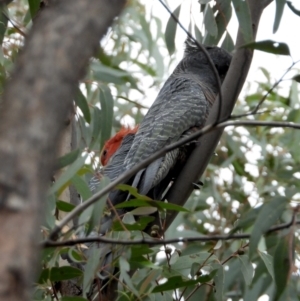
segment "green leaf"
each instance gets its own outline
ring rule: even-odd
[[[242,46],[242,47],[247,48],[254,49],[270,53],[281,55],[290,55],[290,51],[288,45],[284,43],[280,43],[270,40],[263,40],[265,41],[255,42],[249,43]]]
[[[6,5],[0,4],[0,45],[2,45],[5,34],[7,28],[8,18],[5,16],[8,16],[8,11]]]
[[[282,214],[286,206],[287,202],[286,197],[275,197],[272,201],[268,203],[263,205],[254,224],[250,240],[249,247],[249,257],[252,258],[255,253],[258,243],[261,237],[278,219]]]
[[[133,60],[131,61],[137,65],[148,74],[153,77],[157,75],[155,70],[150,66],[148,65],[150,64],[145,64],[140,62],[137,60]]]
[[[101,132],[101,127],[102,123],[101,122],[102,118],[101,115],[101,111],[98,107],[94,107],[93,111],[92,126],[93,124],[92,133],[92,139],[91,146],[92,148],[94,144],[97,140],[98,139]]]
[[[275,300],[278,300],[281,295],[284,291],[287,285],[289,277],[290,266],[289,249],[289,237],[288,235],[278,240],[278,242],[274,255],[274,262],[273,260],[274,268],[274,275],[276,287],[276,293]]]
[[[90,191],[89,187],[85,181],[79,176],[75,174],[72,178],[71,181],[71,182],[75,187],[78,193],[79,193],[83,200],[85,200],[91,197],[92,195],[91,191]]]
[[[171,14],[167,23],[165,34],[165,39],[167,48],[170,56],[174,53],[175,49],[175,38],[177,27],[177,22],[172,18]],[[176,18],[178,19],[179,17],[181,6],[180,4],[174,11],[173,13]]]
[[[165,209],[166,210],[171,210],[181,212],[188,212],[190,211],[181,206],[170,203],[168,203],[160,201],[135,199],[136,200],[132,200],[121,203],[115,206],[115,208],[137,207],[149,207],[149,206],[157,208],[161,210]]]
[[[75,296],[69,297],[63,296],[65,297],[63,297],[59,300],[64,301],[87,301],[89,300],[82,297]]]
[[[126,229],[130,231],[142,231],[146,228],[148,224],[155,220],[155,217],[151,216],[142,216],[133,224],[122,223],[121,221],[117,220],[113,223],[113,227],[112,228],[113,231],[124,231],[124,225]]]
[[[124,258],[121,263],[122,265],[120,271],[120,278],[122,278],[125,282],[126,284],[129,288],[132,293],[136,295],[135,296],[139,297],[139,293],[136,288],[133,284],[132,279],[128,274],[124,268],[122,268],[123,266],[126,267],[126,264]],[[120,258],[122,258],[121,256]]]
[[[91,120],[91,116],[89,107],[87,101],[86,97],[83,94],[80,88],[78,86],[77,89],[75,96],[75,102],[82,112],[86,122],[90,124]]]
[[[73,210],[75,207],[75,205],[66,202],[61,200],[57,200],[56,202],[56,206],[58,210],[65,212],[69,212]]]
[[[91,69],[93,73],[93,77],[92,80],[96,80],[105,83],[114,83],[118,85],[124,85],[128,83],[130,83],[132,88],[134,89],[138,89],[137,85],[136,84],[136,79],[134,79],[130,73],[119,68],[114,67],[106,66],[97,62],[93,62],[91,65]]]
[[[146,200],[144,201],[152,200],[151,198],[144,195],[142,195],[137,192],[137,188],[133,187],[129,185],[123,184],[119,184],[118,186],[117,184],[117,189],[124,191],[128,191],[131,195],[140,200]]]
[[[111,133],[113,118],[113,112],[114,102],[110,89],[106,86],[102,85],[100,90],[100,94],[101,114],[101,142],[100,146],[101,150],[103,146],[105,142],[111,137]]]
[[[258,251],[258,252],[266,267],[269,273],[274,280],[274,272],[273,261],[273,257],[270,255],[260,251]]]
[[[237,221],[236,225],[230,232],[230,234],[232,234],[241,229],[247,229],[253,226],[254,222],[258,215],[261,208],[259,207],[257,208],[251,209],[243,214],[241,217],[241,219]]]
[[[83,166],[87,156],[83,156],[85,157],[80,157],[68,167],[68,168],[58,179],[49,190],[48,194],[51,194],[56,192],[62,188],[65,184],[69,182],[72,177],[77,173],[79,169]]]
[[[195,286],[196,285],[200,283],[203,283],[208,282],[216,275],[217,271],[218,270],[214,270],[208,275],[201,276],[194,280],[187,280],[185,279],[181,276],[176,276],[168,278],[167,282],[163,284],[156,286],[152,291],[152,293],[162,292],[165,291],[177,289],[183,287]]]
[[[243,274],[245,281],[248,286],[251,284],[254,273],[254,270],[252,264],[249,260],[248,256],[246,255],[241,255],[243,256],[238,256],[239,262],[240,260],[242,274]]]
[[[70,266],[64,266],[62,267],[55,267],[51,268],[50,273],[50,280],[53,281],[61,281],[71,279],[82,276],[82,274],[83,274],[81,270]]]
[[[152,214],[156,212],[157,212],[157,208],[153,207],[138,207],[140,208],[136,208],[130,211],[131,214],[134,215],[141,216],[145,215],[147,216]]]
[[[232,0],[233,5],[239,22],[240,29],[243,35],[244,41],[246,43],[253,41],[252,24],[250,12],[248,4],[248,1],[234,0]]]
[[[300,75],[298,74],[299,75],[295,75],[292,79],[299,83],[300,83]]]
[[[50,269],[48,268],[44,269],[43,269],[38,280],[38,283],[41,284],[46,283],[47,281],[50,277]]]
[[[211,267],[217,271],[215,277],[214,275],[215,288],[215,292],[214,296],[216,300],[217,301],[223,301],[224,293],[224,269],[222,265],[218,263],[213,263]]]
[[[194,27],[196,40],[200,43],[202,43],[203,37],[201,32],[197,26],[195,25]]]
[[[106,201],[108,196],[108,193],[101,197],[102,198],[98,199],[96,203],[94,203],[90,223],[91,230],[95,227],[93,226],[99,225],[101,220],[104,209],[106,205]],[[100,182],[96,189],[95,193],[101,190],[107,186],[110,182],[109,178],[105,177],[102,177]]]
[[[287,6],[291,9],[292,12],[298,16],[300,16],[300,10],[296,9],[293,5],[291,1],[286,1]]]
[[[273,35],[278,30],[279,26],[283,13],[284,8],[286,1],[287,0],[276,0],[276,10],[274,23],[273,28]]]
[[[224,33],[227,28],[228,23],[231,18],[232,14],[231,0],[217,0],[213,8],[214,16],[216,11],[217,11],[217,15],[215,17],[215,21],[217,25],[218,33],[216,37],[214,37],[210,35],[206,35],[203,41],[203,44],[210,45],[218,45]]]
[[[205,27],[210,36],[216,37],[218,33],[218,29],[214,15],[212,10],[210,6],[211,5],[207,5],[204,14],[204,21]]]
[[[85,266],[83,278],[83,288],[82,286],[83,291],[82,295],[86,297],[86,293],[90,290],[90,285],[95,277],[96,274],[98,270],[100,263],[99,259],[101,255],[102,250],[98,248],[97,249],[94,243],[89,249],[89,256],[87,262]]]
[[[234,49],[234,43],[232,38],[230,34],[227,32],[223,41],[221,47],[222,48],[228,51],[228,52],[232,52]]]
[[[197,252],[199,253],[195,253],[188,255],[180,256],[176,262],[172,266],[172,270],[177,270],[175,271],[181,272],[186,269],[190,269],[194,263],[198,263],[202,264],[204,261],[208,259],[207,263],[208,263],[216,259],[215,255],[212,255],[211,257],[211,253],[207,252]]]
[[[33,19],[38,11],[40,7],[40,0],[28,0],[29,8],[31,16],[31,19]]]
[[[83,254],[78,252],[77,250],[73,248],[69,248],[68,253],[68,255],[73,262],[85,262],[86,260],[86,259]]]
[[[78,149],[76,149],[65,155],[59,158],[58,157],[57,164],[57,168],[60,169],[65,167],[69,165],[75,161],[78,157],[80,153],[80,150]]]

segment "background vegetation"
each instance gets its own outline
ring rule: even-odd
[[[274,78],[267,63],[260,68],[265,77],[254,90],[251,83],[236,104],[231,120],[246,120],[254,123],[250,126],[232,126],[225,129],[220,142],[201,180],[204,186],[193,192],[183,208],[170,208],[179,212],[175,220],[163,234],[163,239],[185,237],[194,241],[168,243],[153,246],[145,244],[123,246],[122,255],[113,263],[119,267],[119,291],[118,300],[233,300],[300,300],[299,263],[299,234],[297,216],[299,209],[299,167],[300,159],[299,144],[300,138],[299,129],[278,127],[274,124],[259,126],[254,122],[287,122],[300,123],[298,82],[300,81],[296,61],[284,67],[287,72],[283,78]],[[120,129],[121,125],[140,123],[164,81],[173,70],[176,53],[174,40],[177,31],[181,30],[171,16],[166,26],[146,2],[130,0],[119,17],[102,40],[99,51],[90,61],[85,77],[79,83],[74,101],[74,113],[66,130],[64,139],[71,141],[66,148],[61,147],[58,170],[44,205],[45,209],[40,240],[46,239],[55,226],[57,220],[61,220],[79,201],[74,189],[86,200],[92,195],[88,187],[88,181],[99,166],[99,153],[105,141]],[[84,245],[43,248],[40,268],[41,272],[34,289],[34,300],[85,300],[91,282],[99,269],[96,252],[87,259]],[[190,17],[188,30],[201,43],[221,46],[230,51],[234,50],[235,39],[226,28],[232,16],[236,12],[246,45],[252,42],[251,24],[248,4],[252,1],[224,0],[193,0],[193,8],[197,7],[197,24],[192,16],[179,15],[181,7],[190,5],[184,1],[173,13],[180,19]],[[37,14],[43,14],[38,0],[19,0],[2,6],[0,37],[2,44],[0,59],[0,91],[4,91],[4,82],[9,79],[16,60]],[[74,239],[84,228],[87,234],[99,223],[104,207],[103,197],[79,216],[76,222],[80,227],[67,226],[59,241]],[[134,223],[133,214],[129,211],[124,217],[123,222],[127,231],[117,223],[107,237],[125,240],[143,238],[149,235],[140,232],[152,219],[141,215],[138,224]],[[62,297],[56,282],[74,279],[82,289],[83,297]],[[262,43],[251,43],[248,47],[279,55],[289,55],[288,45],[266,41]],[[289,1],[277,0],[274,21],[274,32],[278,29],[284,8],[299,13]],[[76,263],[86,263],[84,272],[61,259],[61,254],[67,254]],[[163,205],[160,209],[162,221],[167,210]],[[288,96],[282,93],[282,85],[289,88]],[[107,185],[107,180],[102,180],[99,190]],[[230,234],[237,236],[233,238],[221,239]],[[202,236],[209,237],[209,241],[201,241]]]

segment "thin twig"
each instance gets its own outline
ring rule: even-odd
[[[227,258],[221,263],[223,265],[229,261],[231,259],[237,256],[238,255],[240,250],[246,248],[249,244],[250,243],[246,243],[245,245],[241,247]]]
[[[104,237],[80,238],[73,240],[58,241],[47,240],[41,243],[42,248],[54,247],[71,246],[79,244],[98,242],[101,243],[121,245],[138,245],[142,244],[155,245],[160,245],[176,243],[198,242],[202,242],[223,240],[223,241],[235,239],[249,239],[251,236],[251,234],[245,233],[240,233],[242,234],[222,235],[200,236],[184,238],[182,237],[178,238],[166,239],[162,240],[148,239],[131,240],[133,241],[127,240],[109,239]],[[294,223],[293,219],[289,222],[285,223],[272,227],[265,233],[266,235],[284,229],[289,228],[293,225],[300,225],[300,220],[295,222]]]
[[[254,109],[247,113],[239,115],[231,115],[230,119],[235,119],[252,115],[257,114],[260,107],[273,90],[283,81],[283,79],[288,72],[298,63],[300,62],[300,60],[297,61],[292,63],[292,64],[284,73],[280,78],[280,79],[273,84],[273,85],[262,98]]]
[[[197,271],[198,272],[202,269],[211,256],[215,255],[214,254],[214,252],[211,252],[210,254],[204,261],[200,266]],[[183,298],[184,294],[188,287],[185,287],[183,290],[179,299],[179,301]]]

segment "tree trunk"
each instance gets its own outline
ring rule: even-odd
[[[15,65],[15,69],[4,91],[0,119],[0,217],[1,223],[0,246],[0,300],[31,300],[31,288],[36,276],[39,259],[38,244],[40,240],[40,231],[39,226],[42,218],[46,192],[53,172],[55,155],[59,143],[60,133],[68,117],[68,113],[71,108],[75,89],[83,75],[89,59],[97,50],[100,38],[111,24],[114,17],[118,15],[125,4],[125,0],[66,0],[54,2],[53,6],[46,8],[36,19],[25,46]]]

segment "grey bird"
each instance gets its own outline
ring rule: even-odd
[[[124,140],[104,170],[104,174],[113,180],[123,173],[144,160],[157,151],[203,127],[218,92],[217,80],[207,59],[204,54],[194,41],[188,38],[185,42],[186,46],[184,56],[161,89],[155,101],[141,123],[136,133]],[[156,160],[132,177],[126,184],[136,187],[139,193],[155,199],[161,199],[167,187],[180,171],[193,147],[193,142],[188,145],[183,146],[168,153],[164,156]],[[231,60],[231,55],[226,51],[218,47],[205,46],[218,72],[221,82],[225,79]],[[114,268],[109,266],[113,258],[113,254],[106,245],[101,256],[103,270],[102,268],[99,273],[100,278],[104,279],[114,272]],[[108,207],[117,205],[130,197],[127,192],[115,190],[109,194]],[[100,236],[111,230],[112,222],[115,217],[114,211],[108,216],[104,217],[100,229]],[[119,211],[119,215],[125,211]]]

